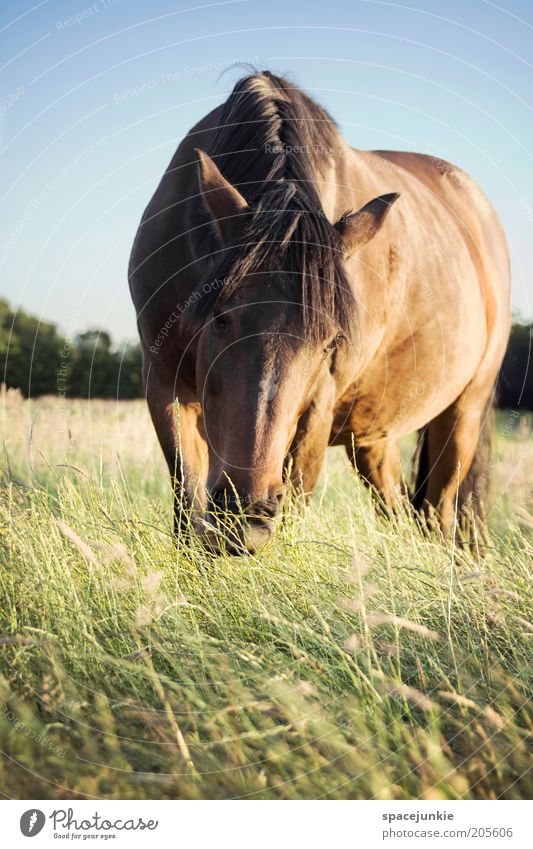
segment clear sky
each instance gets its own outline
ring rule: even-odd
[[[126,280],[128,254],[139,219],[180,139],[201,116],[224,99],[242,71],[219,72],[224,66],[247,61],[262,69],[285,72],[329,109],[350,144],[363,149],[382,148],[413,149],[441,156],[463,167],[480,183],[499,212],[510,242],[514,277],[513,304],[526,316],[531,316],[533,254],[533,7],[529,0],[408,0],[404,3],[382,0],[251,0],[150,0],[69,0],[2,0],[0,7],[1,82],[0,125],[0,251],[1,295],[72,333],[90,326],[109,329],[117,342],[137,335]]]

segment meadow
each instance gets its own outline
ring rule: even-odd
[[[0,790],[8,798],[488,799],[531,798],[531,665],[533,641],[532,582],[531,423],[513,413],[499,413],[491,471],[495,490],[488,537],[466,547],[423,533],[407,508],[391,520],[376,512],[369,492],[351,470],[340,448],[331,450],[318,488],[307,508],[295,500],[288,504],[284,523],[270,544],[256,556],[213,558],[194,542],[174,544],[170,531],[170,493],[166,469],[143,401],[65,401],[49,396],[30,402],[11,391],[1,397],[2,441],[0,519]]]

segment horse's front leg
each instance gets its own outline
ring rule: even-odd
[[[295,436],[292,442],[287,460],[287,464],[290,468],[291,483],[296,491],[302,493],[307,501],[313,492],[321,472],[331,432],[333,418],[331,393],[325,388],[321,393],[316,396],[300,418]]]
[[[174,372],[154,357],[146,361],[143,368],[145,392],[152,420],[169,469],[173,493],[174,515],[174,530],[176,534],[185,534],[190,526],[190,522],[199,529],[205,510],[205,486],[207,474],[207,445],[203,435],[201,406],[193,391],[182,382],[176,381]]]
[[[399,446],[395,440],[387,440],[371,446],[354,447],[350,445],[346,446],[349,458],[366,483],[372,486],[388,507],[393,507],[401,494],[401,470]]]

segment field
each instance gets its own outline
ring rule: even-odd
[[[367,491],[337,449],[330,452],[323,478],[309,507],[293,502],[274,541],[257,556],[213,559],[198,546],[175,546],[170,533],[170,495],[166,472],[143,402],[22,401],[15,392],[2,398],[3,441],[0,530],[0,788],[7,798],[114,798],[393,799],[530,798],[533,790],[530,768],[532,622],[531,585],[533,463],[528,422],[512,414],[499,414],[492,472],[495,483],[490,538],[472,550],[423,535],[407,510],[391,521],[377,514]]]

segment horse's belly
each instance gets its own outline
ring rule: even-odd
[[[357,397],[353,400],[350,416],[341,420],[337,419],[334,431],[334,442],[341,443],[354,439],[356,445],[367,445],[389,439],[398,438],[419,429],[441,413],[455,399],[450,399],[448,404],[441,398],[428,393],[424,380],[412,379],[407,383],[402,397],[368,396]]]

